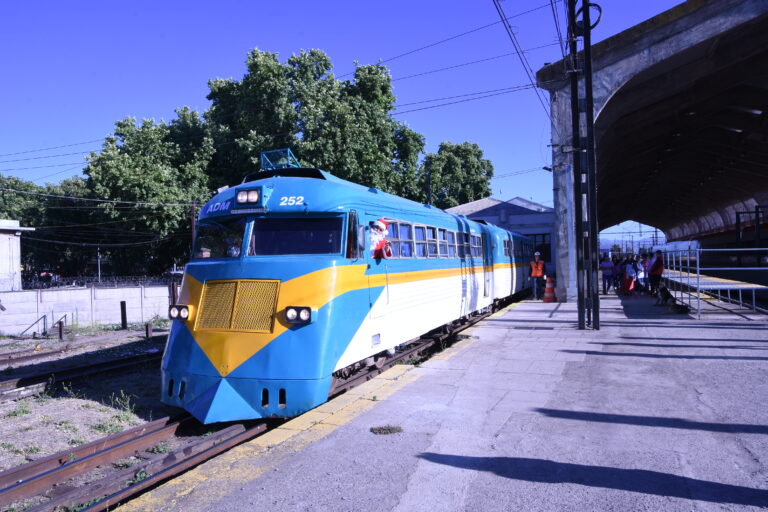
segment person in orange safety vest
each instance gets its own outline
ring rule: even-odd
[[[540,300],[540,291],[544,281],[546,279],[545,268],[545,264],[543,260],[541,260],[541,253],[537,251],[534,254],[534,260],[530,262],[530,274],[529,279],[532,283],[534,300]]]

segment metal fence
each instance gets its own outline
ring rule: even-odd
[[[759,303],[758,294],[768,289],[768,248],[746,248],[706,249],[692,244],[687,248],[668,250],[664,253],[665,270],[664,277],[676,301],[694,308],[694,300],[697,318],[701,318],[701,306],[702,294],[745,307],[747,303],[754,312],[768,313],[767,305]],[[748,296],[745,301],[745,291]]]

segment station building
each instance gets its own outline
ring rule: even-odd
[[[555,214],[552,208],[518,197],[505,201],[489,198],[485,198],[447,209],[450,212],[463,215],[475,221],[482,220],[498,226],[530,237],[534,242],[536,250],[540,252],[548,270],[548,275],[554,275],[556,256],[554,250],[553,241],[555,226]]]
[[[34,231],[34,228],[21,227],[19,221],[15,220],[0,219],[0,291],[19,291],[22,289],[21,274],[21,254],[20,241],[21,233],[25,231]]]

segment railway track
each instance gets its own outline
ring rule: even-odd
[[[159,361],[163,355],[158,351],[97,363],[93,363],[89,365],[33,374],[0,381],[0,402],[4,402],[38,394],[46,389],[46,387],[56,382],[68,381],[99,373],[122,369],[145,363]]]
[[[71,348],[69,344],[53,350],[47,350],[36,348],[7,352],[0,354],[0,363],[15,364],[23,362],[25,363],[41,359],[66,352]]]
[[[175,420],[166,417],[78,447],[45,457],[25,465],[0,473],[0,506],[43,494],[49,496],[49,500],[27,510],[31,512],[54,512],[75,510],[100,511],[136,496],[146,489],[183,472],[239,444],[266,432],[271,427],[267,421],[249,427],[242,423],[230,425],[208,436],[197,439],[168,453],[148,455],[148,449],[172,438],[184,424],[195,421],[191,416],[185,415]],[[406,344],[404,349],[368,368],[343,379],[335,379],[328,397],[338,395],[373,378],[404,359],[421,358],[430,349],[490,315],[490,311],[469,318],[463,323]],[[141,462],[128,468],[111,472],[106,476],[81,486],[75,486],[71,482],[98,467],[131,455],[141,457]]]

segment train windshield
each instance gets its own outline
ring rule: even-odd
[[[254,222],[248,252],[250,256],[313,254],[338,254],[341,250],[343,218],[339,217],[325,218],[257,218]]]
[[[217,258],[234,258],[239,257],[242,245],[246,222],[245,217],[233,220],[217,222],[211,221],[201,222],[198,226],[192,257],[196,259]]]

